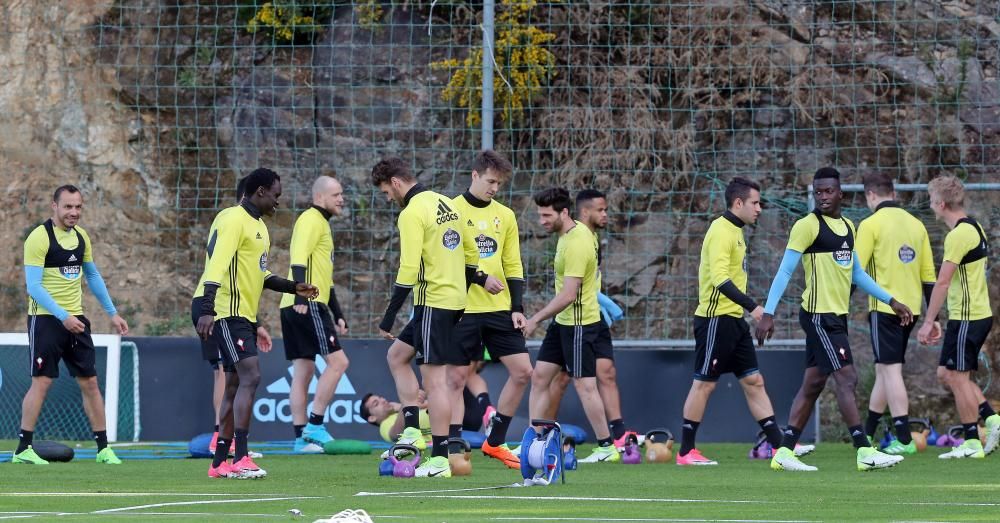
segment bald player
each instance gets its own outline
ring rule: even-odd
[[[335,293],[333,282],[333,242],[329,220],[343,213],[344,192],[340,183],[331,176],[320,176],[314,183],[312,189],[312,206],[300,214],[294,225],[290,247],[290,278],[298,283],[309,283],[319,288],[319,296],[313,301],[298,295],[286,294],[280,304],[280,314],[286,359],[292,362],[293,370],[289,399],[295,436],[294,451],[305,453],[321,453],[323,444],[334,440],[324,426],[325,414],[339,381],[349,364],[338,338],[347,333],[348,327]],[[315,372],[317,355],[326,364],[317,382],[314,398],[307,415],[308,388]]]

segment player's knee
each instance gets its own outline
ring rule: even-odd
[[[857,372],[849,371],[847,369],[843,369],[835,373],[835,384],[839,392],[852,392],[856,389],[858,382]]]
[[[589,395],[592,394],[597,394],[597,384],[595,379],[581,378],[573,379],[574,386],[579,396],[585,394]]]
[[[597,377],[602,382],[616,382],[616,368],[611,360],[600,359],[599,362],[604,361],[604,364],[599,363],[597,367]]]
[[[818,375],[814,377],[806,379],[803,383],[802,387],[807,396],[812,398],[819,395],[825,387],[827,381],[825,376]]]
[[[96,376],[92,377],[84,378],[78,378],[78,383],[82,393],[86,395],[91,395],[99,392],[99,388],[98,381]]]
[[[531,366],[527,364],[527,366],[515,368],[509,370],[509,379],[515,384],[521,386],[525,386],[533,380],[533,372]]]
[[[31,383],[31,388],[38,392],[46,392],[51,386],[53,381],[52,378],[44,376],[40,376],[36,377],[33,377]]]
[[[755,391],[764,388],[764,380],[763,376],[759,373],[755,373],[741,379],[740,382],[743,387],[749,391]]]
[[[938,367],[936,372],[936,376],[938,381],[942,386],[949,387],[951,386],[951,382],[952,374],[949,370],[944,367]]]

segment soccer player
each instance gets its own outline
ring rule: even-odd
[[[548,412],[551,383],[563,369],[570,375],[585,412],[598,440],[598,447],[594,450],[591,461],[602,462],[620,461],[620,454],[613,444],[596,378],[596,345],[600,329],[601,318],[597,300],[597,243],[593,232],[583,223],[573,220],[570,214],[571,201],[568,192],[561,188],[550,188],[536,194],[533,199],[538,209],[539,222],[547,232],[559,234],[554,262],[556,295],[549,303],[527,320],[524,331],[526,337],[531,335],[539,323],[554,316],[556,320],[550,324],[538,354],[529,397],[529,410],[533,419],[539,413]]]
[[[594,344],[598,390],[605,408],[605,412],[615,447],[619,449],[624,448],[627,431],[621,410],[619,390],[617,384],[613,350],[613,344],[609,325],[602,319],[598,324],[598,334]],[[578,193],[575,202],[579,221],[592,231],[597,245],[597,291],[601,291],[602,281],[601,265],[602,261],[602,253],[598,231],[606,229],[608,221],[606,194],[594,189],[584,189]],[[585,463],[590,457],[595,459],[599,456],[594,455],[580,461]]]
[[[918,332],[918,340],[925,344],[940,340],[940,329],[934,323],[947,297],[948,319],[937,374],[939,381],[953,392],[959,417],[965,432],[964,444],[938,456],[943,459],[972,458],[983,458],[994,451],[1000,441],[1000,418],[983,395],[982,390],[970,377],[970,372],[978,369],[978,355],[992,327],[992,313],[987,282],[988,243],[984,229],[976,220],[968,216],[964,208],[964,184],[954,176],[942,176],[931,181],[928,186],[931,207],[937,219],[946,223],[951,231],[945,236],[943,261],[929,301],[924,321]],[[979,417],[985,421],[987,433],[981,442],[977,424]]]
[[[414,444],[419,448],[424,443],[419,433],[417,399],[418,384],[409,362],[416,356],[428,397],[432,435],[431,456],[416,469],[416,477],[451,477],[448,456],[449,425],[454,394],[447,378],[454,366],[467,364],[458,345],[453,342],[452,334],[466,305],[467,281],[474,277],[478,256],[472,238],[463,238],[463,223],[451,200],[422,186],[399,157],[380,160],[372,169],[371,184],[402,208],[397,221],[400,237],[400,264],[390,300],[379,327],[380,335],[392,341],[387,358],[402,406],[405,428],[398,442]],[[390,333],[397,314],[412,289],[414,292],[414,316],[396,338]]]
[[[329,223],[330,218],[341,215],[344,202],[343,187],[334,177],[320,176],[312,185],[312,206],[301,214],[294,224],[290,246],[290,278],[296,282],[306,282],[320,289],[317,300],[308,300],[302,296],[284,295],[280,304],[280,313],[286,358],[293,362],[293,373],[289,396],[295,435],[294,451],[306,453],[322,453],[322,446],[333,439],[324,426],[324,417],[337,385],[349,364],[338,338],[347,333],[348,327],[337,298],[333,283],[333,267],[334,245]],[[316,356],[323,357],[326,367],[318,379],[310,413],[306,418],[308,387],[314,375]]]
[[[484,150],[477,155],[473,164],[469,190],[453,199],[454,207],[462,217],[463,234],[475,240],[478,249],[478,264],[477,285],[470,286],[465,311],[455,330],[454,339],[464,355],[467,365],[454,367],[452,380],[462,387],[453,401],[450,431],[452,438],[460,435],[465,410],[456,408],[463,401],[463,392],[470,373],[475,374],[474,366],[484,358],[484,344],[490,352],[491,357],[503,363],[509,376],[501,392],[496,410],[489,422],[487,441],[481,446],[484,454],[500,461],[510,468],[520,469],[520,458],[511,453],[505,442],[509,426],[531,378],[532,368],[522,329],[526,321],[523,311],[524,282],[516,217],[512,210],[496,201],[494,197],[502,184],[510,179],[513,165],[505,158],[493,150]]]
[[[891,178],[884,173],[871,173],[863,178],[867,206],[874,213],[859,224],[856,245],[859,263],[880,286],[898,299],[916,314],[920,311],[923,298],[929,299],[934,280],[934,263],[928,234],[923,224],[900,206],[895,200],[896,196]],[[917,448],[911,437],[908,416],[908,397],[902,374],[902,367],[909,338],[914,324],[903,325],[890,308],[869,296],[869,316],[870,334],[875,364],[875,382],[871,393],[865,431],[872,443],[878,424],[888,405],[897,437],[883,452],[890,454],[916,454]]]
[[[220,428],[215,455],[208,472],[209,477],[218,478],[234,477],[255,478],[266,476],[266,472],[255,464],[248,454],[247,443],[253,401],[260,378],[256,329],[255,325],[260,296],[264,288],[286,293],[294,293],[313,299],[319,293],[314,285],[298,283],[271,274],[267,264],[270,241],[268,230],[262,219],[264,215],[271,216],[275,213],[281,193],[280,177],[273,171],[260,167],[248,175],[244,201],[233,211],[223,211],[209,235],[201,315],[197,323],[198,334],[203,339],[214,337],[221,351],[227,381],[220,414]],[[235,437],[235,451],[232,465],[227,462],[229,446]]]
[[[818,208],[796,222],[793,228],[780,266],[771,286],[763,314],[755,333],[760,345],[774,333],[773,315],[797,264],[802,261],[806,284],[799,313],[799,322],[806,335],[806,366],[801,387],[794,398],[781,446],[773,456],[770,467],[775,470],[816,471],[815,467],[806,465],[799,460],[793,450],[810,415],[816,400],[831,376],[834,380],[838,406],[857,450],[857,469],[864,470],[890,467],[902,460],[902,456],[885,454],[873,448],[863,430],[855,399],[857,372],[853,365],[847,330],[847,316],[852,283],[889,306],[900,318],[901,325],[908,325],[912,320],[911,310],[883,290],[865,273],[854,252],[855,234],[853,224],[841,215],[840,173],[832,167],[823,167],[814,174],[813,189]]]
[[[695,445],[696,433],[702,420],[707,403],[721,375],[730,372],[737,378],[744,392],[750,412],[757,421],[769,443],[775,448],[780,447],[782,436],[758,366],[753,340],[749,327],[743,317],[745,309],[756,322],[762,318],[765,309],[747,295],[747,244],[743,232],[744,226],[755,224],[761,212],[760,185],[744,177],[734,177],[728,185],[724,194],[728,210],[712,222],[703,240],[699,270],[699,302],[693,322],[696,342],[696,350],[694,378],[683,408],[682,441],[675,460],[678,465],[717,465],[716,461],[704,457]]]
[[[219,419],[222,400],[224,395],[226,379],[221,363],[221,353],[219,347],[214,338],[201,341],[202,355],[213,370],[213,405],[215,425],[209,445],[209,452],[215,453],[220,423]],[[196,286],[191,306],[192,324],[197,329],[197,322],[202,310],[202,300],[205,275],[204,270]],[[271,338],[265,327],[258,325],[256,330],[258,347],[263,353],[271,350],[272,344]],[[236,203],[239,204],[243,199],[247,177],[243,177],[238,181],[236,193],[237,194]],[[221,212],[214,220],[210,230],[215,229],[218,216],[225,212],[237,209],[240,207],[229,207]],[[260,456],[251,451],[250,456],[255,458]],[[235,449],[231,447],[230,451],[234,453]],[[206,266],[208,258],[206,253]]]
[[[49,464],[32,449],[33,432],[52,380],[59,376],[59,360],[63,361],[81,389],[84,410],[90,422],[98,451],[96,462],[104,464],[118,464],[122,463],[107,443],[104,401],[99,388],[95,363],[95,350],[91,335],[91,322],[83,315],[82,298],[82,279],[86,278],[88,286],[110,318],[115,329],[121,336],[128,333],[128,324],[117,312],[103,279],[94,261],[92,243],[86,231],[78,226],[83,207],[82,193],[74,185],[62,185],[55,190],[51,204],[52,218],[32,230],[25,241],[23,250],[26,285],[29,296],[27,324],[31,356],[31,384],[23,399],[19,441],[11,462],[40,465]]]

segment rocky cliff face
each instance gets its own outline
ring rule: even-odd
[[[0,312],[0,329],[21,329],[24,297],[19,244],[31,226],[47,218],[49,193],[59,182],[79,183],[88,197],[84,223],[98,244],[97,256],[117,302],[142,334],[187,333],[187,304],[201,267],[201,243],[215,210],[231,203],[237,174],[262,164],[278,169],[285,183],[284,210],[271,224],[274,266],[283,272],[294,211],[308,205],[308,186],[316,175],[334,170],[347,184],[351,213],[335,223],[342,298],[355,313],[354,333],[369,333],[385,301],[395,259],[392,209],[370,190],[365,178],[376,157],[392,153],[408,157],[424,181],[450,194],[461,191],[479,133],[464,127],[464,114],[439,101],[444,77],[430,70],[431,61],[464,54],[479,38],[474,12],[453,7],[431,13],[424,7],[388,9],[376,28],[362,27],[350,7],[340,6],[317,34],[292,46],[274,46],[245,31],[246,14],[240,7],[154,0],[89,0],[65,3],[19,1],[0,5],[0,170],[5,181],[0,212]],[[766,181],[770,209],[748,239],[754,245],[750,287],[763,294],[793,218],[805,210],[804,187],[815,167],[835,163],[853,183],[870,169],[882,169],[907,182],[925,182],[939,173],[957,172],[974,182],[996,181],[995,165],[1000,164],[999,2],[822,3],[784,0],[721,1],[630,5],[565,2],[548,7],[536,22],[558,36],[550,46],[558,61],[552,85],[519,122],[500,122],[496,148],[510,154],[519,172],[504,197],[520,213],[526,264],[533,281],[528,307],[540,307],[549,291],[548,260],[552,245],[534,225],[527,194],[550,183],[608,189],[613,219],[606,238],[605,290],[626,307],[627,320],[616,330],[622,337],[689,337],[700,237],[721,204],[720,189],[730,174],[749,174]],[[1000,224],[996,193],[974,195],[974,212],[995,231]],[[275,325],[275,296],[263,301],[264,319]],[[924,370],[933,369],[933,353],[920,356]],[[917,388],[940,392],[932,380],[922,380]],[[785,337],[799,337],[793,321],[787,321]],[[864,360],[866,343],[860,334],[857,347]]]

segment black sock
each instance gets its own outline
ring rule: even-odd
[[[979,439],[978,422],[971,423],[962,423],[964,429],[965,435],[965,440],[974,439]]]
[[[444,436],[432,435],[432,457],[448,457],[448,436]]]
[[[26,450],[28,446],[32,445],[33,441],[33,431],[29,431],[21,429],[18,435],[19,437],[19,443],[17,448],[14,454],[18,454]]]
[[[297,438],[301,438],[302,436],[305,425],[293,425],[294,430],[296,439]]]
[[[695,439],[697,430],[701,422],[695,422],[684,418],[682,426],[682,442],[679,455],[683,456],[695,448]]]
[[[626,430],[625,424],[622,418],[618,418],[609,422],[609,427],[613,438],[616,440],[620,438],[625,434]]]
[[[449,424],[449,431],[448,438],[460,438],[462,434],[462,424]]]
[[[100,431],[94,431],[93,434],[94,439],[97,445],[98,452],[102,451],[102,450],[108,446],[107,438],[107,434],[105,430]]]
[[[893,417],[892,420],[896,435],[899,442],[905,445],[909,444],[912,440],[909,425],[908,415]]]
[[[774,415],[758,420],[758,423],[764,433],[769,444],[775,449],[779,448],[781,446],[782,434],[776,422],[775,416]]]
[[[214,433],[218,433],[219,429],[219,424],[216,424],[214,427]]]
[[[869,409],[867,418],[864,427],[864,431],[867,436],[874,438],[876,433],[879,422],[884,415],[884,413],[876,412]]]
[[[419,408],[416,406],[408,406],[401,409],[404,420],[404,428],[415,428],[419,430]]]
[[[213,468],[217,467],[227,460],[230,446],[231,446],[231,440],[222,437],[218,437],[216,443],[216,449],[212,466]]]
[[[802,433],[802,429],[800,428],[789,425],[783,432],[781,447],[787,448],[794,451],[794,449]]]
[[[248,455],[248,429],[235,429],[235,442],[234,463],[238,462],[244,457]]]
[[[608,438],[598,440],[598,446],[601,447],[607,447],[613,445],[613,441],[614,441],[612,437],[608,437]]]
[[[324,421],[324,415],[320,414],[310,413],[308,423],[314,425],[323,425]]]
[[[488,392],[484,392],[476,396],[476,400],[480,410],[485,413],[486,408],[492,405]]]
[[[850,434],[855,448],[869,447],[872,446],[865,433],[861,425],[856,425],[848,428]]]
[[[491,422],[487,439],[487,442],[492,446],[498,446],[505,443],[507,431],[512,420],[512,416],[508,416],[497,412]]]
[[[984,401],[984,402],[980,404],[978,408],[979,412],[979,416],[985,421],[985,419],[995,414],[997,414],[988,401]]]

